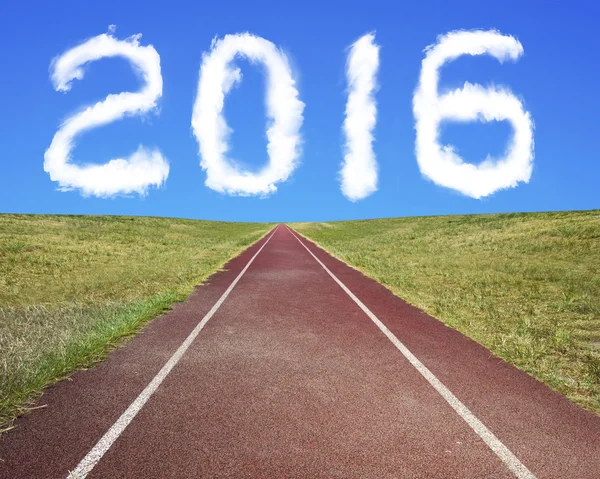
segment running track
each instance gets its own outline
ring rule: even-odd
[[[276,478],[600,478],[600,418],[576,406],[527,375],[491,355],[489,351],[408,304],[282,225],[231,262],[184,302],[150,324],[143,332],[96,367],[76,374],[46,391],[39,404],[48,405],[17,420],[16,429],[0,439],[0,478],[63,478],[70,477],[109,478],[186,478],[213,477]]]

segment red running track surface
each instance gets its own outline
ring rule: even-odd
[[[66,478],[149,383],[218,300],[260,248],[264,247],[173,369],[87,476],[91,478],[443,478],[511,478],[516,476],[331,277],[287,227],[283,226],[247,250],[171,311],[150,323],[140,335],[111,353],[106,361],[48,389],[38,403],[48,405],[17,420],[16,429],[0,438],[0,478]],[[324,265],[477,417],[535,478],[600,478],[600,418],[578,407],[534,379],[492,355],[488,350],[391,294],[387,289],[327,254],[304,238],[300,238]]]

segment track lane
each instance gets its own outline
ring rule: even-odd
[[[288,228],[300,243],[342,289],[361,309],[421,375],[446,401],[452,408],[487,445],[518,479],[537,479],[505,445],[469,410],[426,366],[382,323],[378,317],[339,280],[324,263],[317,258],[297,235]]]

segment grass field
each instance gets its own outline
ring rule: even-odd
[[[399,296],[487,347],[494,353],[531,374],[588,409],[600,414],[600,210],[579,212],[421,217],[323,223],[298,223],[291,226],[338,257],[386,286]]]
[[[8,428],[14,416],[26,411],[44,387],[66,376],[74,370],[87,367],[104,357],[109,349],[136,331],[148,320],[160,314],[174,302],[185,299],[196,286],[231,258],[264,235],[274,225],[262,224],[213,222],[162,218],[86,216],[25,215],[0,215],[0,430]]]

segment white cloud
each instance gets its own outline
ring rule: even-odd
[[[533,123],[529,113],[525,111],[522,103],[508,88],[492,86],[487,88],[466,82],[463,88],[438,95],[439,70],[444,64],[466,54],[471,55],[489,54],[502,62],[506,60],[516,60],[524,53],[521,43],[513,37],[492,31],[455,31],[439,37],[437,44],[427,47],[422,66],[420,80],[413,99],[413,110],[416,121],[416,155],[421,172],[435,183],[458,191],[474,198],[485,197],[501,189],[517,186],[520,181],[527,183],[531,176],[533,164]],[[455,121],[510,121],[515,133],[503,158],[494,159],[488,157],[479,165],[465,163],[452,146],[439,144],[439,124],[446,120]]]
[[[377,190],[377,164],[372,145],[374,139],[373,132],[376,123],[377,109],[374,96],[374,92],[377,86],[376,74],[379,66],[379,46],[374,42],[375,37],[374,33],[368,33],[351,45],[346,67],[346,74],[348,85],[348,97],[343,128],[346,140],[345,145],[345,152],[341,170],[341,188],[344,195],[352,201],[363,199]]]
[[[81,80],[84,76],[84,65],[103,58],[117,56],[126,58],[143,79],[144,87],[137,93],[126,92],[108,95],[104,101],[97,103],[70,117],[62,124],[45,153],[44,170],[49,173],[52,180],[58,182],[60,191],[78,189],[85,195],[108,197],[115,195],[137,193],[144,196],[150,186],[161,187],[169,174],[169,164],[158,149],[151,150],[141,146],[126,159],[113,159],[104,164],[94,164],[76,165],[71,162],[71,154],[77,136],[84,132],[128,116],[143,114],[154,110],[162,93],[162,80],[159,55],[151,45],[139,46],[140,33],[125,40],[118,40],[109,34],[101,34],[65,52],[53,60],[50,69],[51,80],[57,91],[68,92],[74,79]]]
[[[286,55],[271,42],[248,33],[227,35],[222,39],[214,39],[209,53],[203,55],[197,94],[192,117],[192,127],[199,145],[202,167],[207,173],[206,186],[217,191],[234,195],[256,195],[265,196],[276,191],[276,183],[286,181],[298,164],[300,153],[301,137],[299,132],[303,119],[304,103],[298,99],[298,92]],[[267,72],[266,85],[266,111],[268,119],[267,131],[269,163],[257,174],[241,169],[227,158],[229,136],[232,132],[223,115],[224,100],[231,88],[241,82],[242,74],[239,68],[231,65],[237,54],[253,62],[264,63]]]

